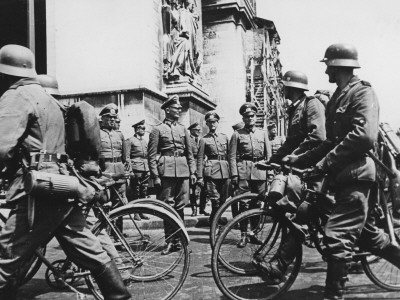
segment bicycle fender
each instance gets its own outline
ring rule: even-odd
[[[116,214],[125,209],[131,208],[135,209],[136,208],[145,208],[149,209],[154,210],[162,214],[164,214],[171,218],[172,220],[176,222],[179,227],[184,233],[185,239],[186,237],[186,242],[189,243],[190,239],[185,227],[182,222],[180,218],[177,217],[173,214],[160,206],[154,205],[155,204],[135,203],[128,203],[128,204],[118,208],[114,209],[110,212],[110,217],[112,217]]]

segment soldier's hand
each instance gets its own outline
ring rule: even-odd
[[[204,179],[202,178],[198,178],[197,183],[200,187],[204,187]]]
[[[160,177],[155,177],[154,182],[154,186],[157,188],[161,188],[161,181]]]
[[[297,164],[296,163],[299,159],[299,157],[295,155],[289,155],[285,156],[282,160],[282,164],[291,165]]]
[[[190,181],[191,185],[194,185],[195,184],[197,180],[196,175],[192,174],[191,176],[190,174]]]

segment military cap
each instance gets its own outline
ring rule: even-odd
[[[176,105],[180,107],[181,107],[181,106],[178,95],[173,95],[169,97],[167,101],[166,101],[161,105],[161,109],[165,109],[172,105]]]
[[[242,129],[244,126],[245,125],[244,122],[240,122],[235,124],[232,126],[233,131],[234,130]]]
[[[257,107],[252,103],[244,103],[240,108],[239,113],[242,115],[247,115],[251,113],[255,114],[257,111]]]
[[[276,128],[277,127],[275,122],[271,121],[270,121],[267,126],[267,128],[271,128],[275,127]]]
[[[137,126],[144,125],[145,124],[145,120],[144,119],[132,125],[132,127],[136,128]]]
[[[197,122],[196,122],[192,124],[188,127],[188,131],[189,130],[193,129],[199,126],[200,124]]]
[[[209,111],[211,112],[207,112],[205,116],[205,120],[208,121],[219,121],[220,119],[219,115],[214,111]]]
[[[113,116],[117,116],[118,112],[118,107],[113,103],[106,105],[101,111],[99,115],[102,116],[108,115]]]

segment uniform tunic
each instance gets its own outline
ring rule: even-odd
[[[125,170],[124,163],[126,158],[125,153],[124,139],[123,134],[119,131],[111,130],[103,128],[100,131],[101,145],[99,158],[102,171],[109,173],[120,174],[124,174]],[[114,185],[121,197],[126,198],[126,184],[120,184]],[[119,201],[118,197],[115,193],[111,193],[111,200],[114,202]]]
[[[16,288],[16,276],[20,270],[22,261],[31,256],[37,248],[55,236],[69,258],[77,264],[98,274],[110,260],[107,254],[102,248],[99,241],[87,227],[81,208],[70,202],[49,196],[35,200],[36,215],[31,233],[29,229],[28,220],[28,197],[23,190],[22,181],[23,171],[20,167],[20,152],[27,160],[31,153],[45,150],[49,153],[65,154],[64,142],[65,138],[64,120],[63,115],[55,99],[47,94],[36,79],[26,78],[18,81],[7,90],[0,99],[0,165],[10,170],[7,175],[11,186],[7,194],[7,201],[11,202],[14,206],[5,225],[2,229],[0,236],[0,289]],[[68,174],[64,164],[50,161],[41,164],[37,171],[59,174]]]
[[[325,109],[322,103],[316,98],[303,96],[305,97],[298,100],[291,105],[288,110],[288,131],[285,143],[283,144],[271,158],[270,162],[276,163],[280,164],[283,157],[292,154],[298,155],[314,148],[320,144],[326,138],[325,123]]]
[[[200,205],[200,200],[202,189],[200,185],[194,184],[196,185],[190,185],[190,203],[192,207],[194,207]],[[194,159],[195,160],[197,159],[198,155],[199,139],[201,138],[190,135],[190,137],[191,147]],[[195,174],[197,174],[197,166],[196,169]]]
[[[211,202],[215,207],[218,202],[218,206],[226,201],[229,191],[229,180],[231,175],[228,160],[228,147],[229,141],[227,135],[220,133],[207,133],[200,141],[198,156],[197,161],[198,178],[205,178],[205,182],[207,199],[211,201]]]
[[[148,153],[148,145],[146,140],[142,137],[136,134],[125,142],[126,150],[125,149],[126,157],[126,161],[130,161],[131,168],[133,175],[131,179],[131,186],[133,194],[133,199],[143,198],[147,196],[147,191],[149,176],[150,176],[147,157]]]
[[[183,210],[184,206],[188,203],[189,187],[189,176],[195,174],[195,165],[188,130],[182,124],[166,119],[162,122],[154,127],[149,137],[148,156],[150,175],[153,178],[160,177],[162,182],[162,188],[158,198],[168,203],[178,211]],[[157,161],[158,152],[161,155]]]

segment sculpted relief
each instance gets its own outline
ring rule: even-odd
[[[202,63],[202,58],[198,48],[197,40],[197,36],[199,29],[199,14],[195,11],[196,7],[195,0],[164,0],[162,6],[163,38],[162,37],[163,51],[163,64],[164,62],[163,76],[166,81],[173,81],[181,79],[185,77],[191,80],[199,80],[199,73]]]

